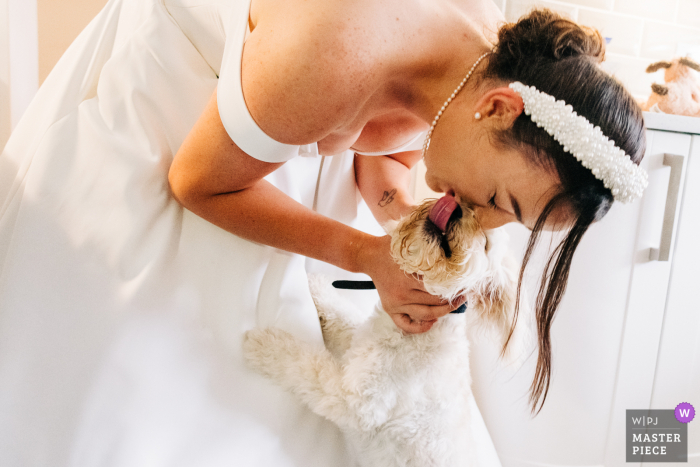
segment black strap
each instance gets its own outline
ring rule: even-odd
[[[339,280],[332,283],[333,287],[340,289],[361,290],[372,290],[377,289],[373,281],[365,281],[343,280]]]
[[[340,289],[357,290],[372,290],[377,289],[373,281],[363,281],[343,280],[339,280],[332,283],[333,287]],[[450,313],[459,314],[466,312],[467,307],[467,302],[458,307],[458,308]]]

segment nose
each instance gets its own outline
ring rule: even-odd
[[[486,207],[477,207],[472,208],[475,213],[476,218],[483,229],[488,230],[497,228],[513,221],[512,215],[503,211]]]

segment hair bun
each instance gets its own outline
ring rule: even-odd
[[[515,23],[504,24],[499,30],[498,35],[499,40],[496,52],[497,60],[503,60],[514,65],[535,59],[558,60],[576,56],[587,56],[598,62],[604,60],[605,44],[599,32],[594,29],[579,25],[548,9],[543,8],[534,10],[522,17]]]

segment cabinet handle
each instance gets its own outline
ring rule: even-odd
[[[684,156],[665,153],[662,165],[669,166],[671,170],[664,214],[664,219],[662,229],[661,239],[659,248],[651,248],[650,253],[650,261],[669,261],[671,246],[674,235],[674,227],[679,194],[682,179],[683,163]]]

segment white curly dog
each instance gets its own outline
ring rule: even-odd
[[[501,229],[483,232],[470,209],[458,207],[442,232],[428,217],[435,200],[429,200],[388,230],[392,236],[392,256],[406,273],[420,275],[428,292],[450,299],[466,293],[469,305],[466,314],[449,314],[439,319],[427,333],[410,335],[403,333],[378,303],[369,318],[337,293],[329,282],[320,277],[310,277],[310,286],[322,327],[326,348],[319,348],[301,341],[281,329],[255,329],[247,333],[244,345],[245,355],[251,366],[295,394],[316,413],[329,419],[341,428],[359,467],[433,467],[475,466],[470,429],[469,399],[471,391],[467,326],[484,326],[497,332],[504,346],[502,357],[511,362],[519,360],[530,334],[520,317],[510,333],[515,309],[517,274],[515,262],[507,255],[507,234]]]

